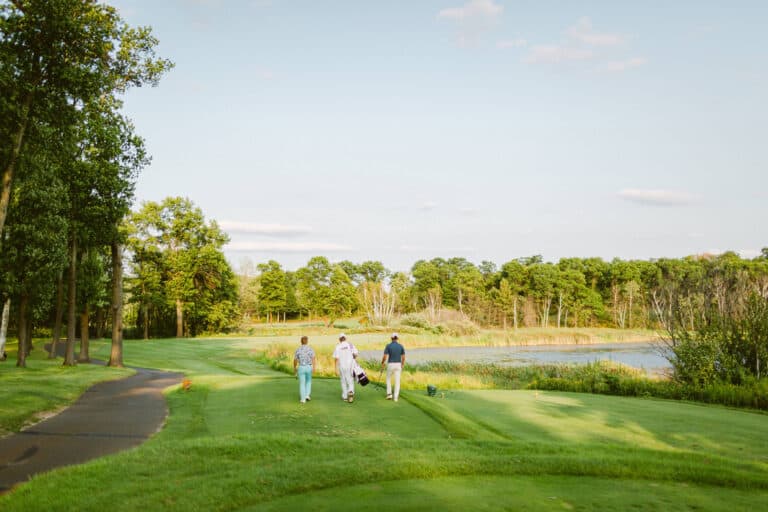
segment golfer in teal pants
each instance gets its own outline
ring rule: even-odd
[[[297,376],[299,381],[300,403],[304,403],[311,400],[311,381],[313,370],[316,360],[314,350],[308,344],[308,339],[306,335],[301,338],[301,346],[296,350],[293,363],[294,367],[294,372]]]

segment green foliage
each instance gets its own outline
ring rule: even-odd
[[[766,379],[765,365],[768,358],[768,299],[753,292],[743,303],[736,294],[724,296],[724,302],[711,304],[705,309],[704,318],[698,317],[693,330],[684,329],[685,304],[676,303],[675,314],[668,319],[670,337],[664,346],[667,356],[675,370],[675,378],[684,383],[701,386],[719,383],[739,384],[750,379]]]
[[[134,301],[142,309],[145,321],[154,320],[153,333],[167,333],[173,328],[177,304],[181,305],[187,331],[194,335],[203,332],[221,332],[232,328],[240,321],[237,306],[237,284],[234,274],[221,249],[228,239],[215,222],[206,222],[202,211],[187,198],[165,198],[162,203],[148,202],[131,216],[127,229],[129,234],[128,245],[133,255],[132,262],[134,278],[129,279]]]

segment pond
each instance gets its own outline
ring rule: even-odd
[[[622,343],[579,345],[547,345],[496,347],[448,347],[407,349],[407,362],[413,364],[442,361],[480,363],[516,366],[568,363],[586,363],[601,360],[613,361],[644,370],[649,374],[661,373],[670,367],[668,361],[659,355],[654,345],[648,341],[637,343]],[[361,351],[361,356],[366,359],[377,359],[381,357],[381,352],[371,351]]]

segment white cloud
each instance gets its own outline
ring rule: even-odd
[[[493,0],[472,0],[462,7],[449,8],[443,9],[437,14],[439,18],[451,19],[460,21],[477,18],[488,19],[493,19],[502,14],[504,7],[498,4],[495,4]]]
[[[583,17],[578,20],[577,24],[567,30],[566,34],[574,40],[580,43],[592,46],[613,46],[621,44],[626,40],[625,36],[613,33],[601,33],[593,31],[592,23],[589,17]]]
[[[460,213],[463,215],[467,216],[471,216],[475,215],[480,212],[479,211],[478,209],[469,207],[463,207],[465,208],[460,208]]]
[[[334,243],[316,242],[297,243],[285,242],[234,242],[227,245],[226,248],[231,251],[242,252],[260,252],[283,253],[302,253],[325,252],[347,252],[355,250],[348,246]]]
[[[566,62],[590,60],[595,54],[590,50],[558,45],[538,45],[531,48],[530,53],[524,58],[523,62],[530,64],[537,64],[541,63],[556,64]]]
[[[537,64],[541,63],[552,64],[590,60],[597,56],[596,50],[601,47],[617,46],[625,42],[626,38],[623,34],[596,32],[589,17],[581,17],[576,24],[565,31],[565,37],[563,41],[557,44],[541,45],[534,45],[522,62],[530,64]],[[645,59],[635,58],[626,61],[609,63],[608,69],[612,71],[620,71],[645,64]]]
[[[625,60],[609,62],[606,68],[609,71],[616,72],[620,72],[639,67],[648,63],[648,59],[643,57],[636,57]]]
[[[306,234],[312,231],[311,227],[300,225],[268,224],[264,224],[247,222],[227,221],[223,221],[218,224],[222,230],[231,233],[241,233],[276,236],[292,236]]]
[[[436,208],[439,205],[435,202],[431,201],[427,201],[419,207],[419,210],[426,211],[430,211]]]
[[[514,38],[516,39],[503,40],[497,41],[497,48],[503,49],[514,48],[518,48],[527,46],[528,42],[526,39],[520,38]]]
[[[694,199],[693,195],[687,192],[663,189],[623,189],[618,194],[620,197],[629,201],[647,205],[662,206],[676,206],[685,205],[691,203]]]
[[[460,46],[468,46],[476,43],[484,33],[491,29],[496,23],[498,19],[502,14],[504,9],[502,5],[496,3],[492,0],[471,0],[462,7],[455,7],[443,9],[438,12],[438,18],[452,21],[458,24],[458,42]]]

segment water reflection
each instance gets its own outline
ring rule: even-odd
[[[662,372],[670,367],[669,362],[658,354],[653,344],[648,342],[626,343],[583,345],[555,345],[492,347],[450,347],[407,349],[407,361],[412,364],[440,361],[464,362],[520,366],[542,364],[575,363],[586,363],[601,360],[607,360],[622,363],[655,374]],[[382,357],[378,351],[361,351],[363,358],[375,359]]]

